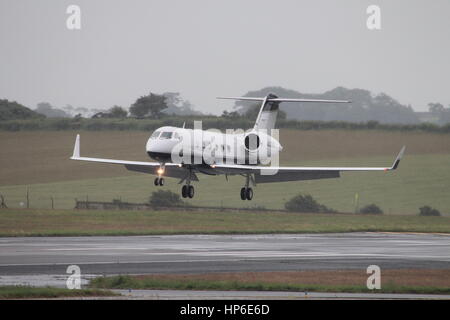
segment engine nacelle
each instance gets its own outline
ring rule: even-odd
[[[259,136],[255,133],[251,132],[247,134],[244,139],[244,145],[246,150],[252,152],[257,151],[261,144],[261,140]]]

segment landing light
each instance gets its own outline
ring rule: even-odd
[[[158,174],[161,175],[164,173],[164,169],[163,168],[159,168],[157,171]]]

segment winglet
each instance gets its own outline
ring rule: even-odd
[[[81,135],[77,134],[72,156],[71,159],[75,159],[80,157],[80,136]]]
[[[399,165],[400,161],[403,156],[406,146],[403,146],[396,158],[391,168],[389,168],[389,170],[393,170],[397,169],[398,165]]]

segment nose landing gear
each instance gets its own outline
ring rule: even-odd
[[[158,176],[155,178],[154,183],[155,186],[163,186],[164,184],[164,178],[162,176],[164,173],[165,167],[163,162],[161,165],[160,163],[160,167],[157,171]]]
[[[154,184],[156,186],[163,186],[164,184],[164,178],[162,177],[157,177],[156,179],[155,177]]]

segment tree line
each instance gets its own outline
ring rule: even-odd
[[[132,130],[141,131],[153,131],[158,128],[164,126],[171,126],[193,128],[194,121],[202,121],[202,129],[218,129],[223,131],[227,129],[248,129],[253,127],[255,120],[242,117],[238,119],[228,118],[217,116],[172,116],[159,119],[140,119],[128,118],[118,119],[104,118],[100,119],[70,118],[10,120],[0,121],[0,131],[40,131],[76,130],[99,131],[109,131],[113,130],[122,131]],[[400,131],[408,132],[413,131],[417,131],[450,134],[450,123],[441,126],[436,124],[427,123],[411,124],[383,124],[376,121],[361,122],[357,123],[353,122],[335,121],[308,121],[286,120],[281,119],[277,123],[277,127],[281,129],[314,130],[345,129],[343,130],[377,130]]]
[[[255,120],[260,108],[259,104],[251,103],[244,101],[237,101],[231,111],[226,110],[219,116],[206,115],[196,110],[190,102],[183,99],[178,92],[168,92],[160,94],[150,93],[140,97],[127,109],[117,105],[105,110],[82,108],[75,108],[69,105],[59,109],[46,102],[39,103],[36,109],[32,110],[14,101],[0,100],[0,115],[1,129],[6,130],[47,129],[59,129],[79,127],[86,129],[126,129],[127,124],[130,130],[146,128],[162,120],[166,126],[169,122],[179,123],[181,118],[186,118],[181,123],[193,116],[197,119],[205,121],[219,129],[229,127],[230,122],[247,128],[249,123]],[[420,119],[419,113],[413,111],[411,106],[402,105],[394,99],[383,93],[375,95],[366,90],[339,87],[321,94],[305,94],[279,87],[267,87],[260,90],[247,92],[244,96],[264,96],[271,92],[286,98],[347,99],[351,100],[352,104],[281,104],[278,116],[278,126],[282,128],[314,129],[329,128],[397,129],[406,130],[446,131],[446,124],[450,122],[450,108],[446,108],[440,103],[428,103],[429,110],[427,114],[430,124],[424,124]],[[19,120],[41,120],[45,118],[52,120],[45,124],[37,121],[22,122]],[[118,122],[114,120],[141,120],[145,122],[137,124],[132,121]],[[102,124],[93,120],[110,120]]]

